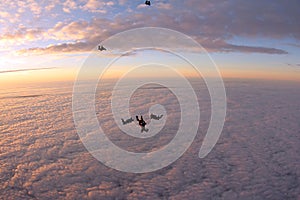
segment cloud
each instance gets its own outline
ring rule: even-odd
[[[42,96],[44,95],[19,95],[17,96],[12,96],[0,97],[0,99],[17,99],[32,98],[37,98]]]
[[[250,46],[235,44],[231,44],[226,41],[227,37],[223,35],[221,30],[216,30],[206,26],[203,27],[204,32],[203,36],[199,36],[193,27],[198,21],[198,18],[194,15],[187,15],[182,17],[183,23],[179,24],[176,20],[166,15],[162,14],[156,18],[161,20],[159,21],[151,18],[146,20],[143,15],[136,14],[133,16],[128,18],[126,22],[119,18],[115,18],[114,20],[102,19],[94,19],[90,22],[84,21],[80,21],[68,23],[59,22],[51,29],[48,32],[49,37],[56,40],[72,40],[75,42],[69,42],[58,44],[54,44],[47,47],[39,47],[20,50],[19,53],[53,53],[84,52],[89,51],[102,41],[112,35],[118,33],[127,29],[141,27],[146,23],[150,26],[155,26],[159,25],[172,29],[176,26],[179,31],[185,32],[185,30],[191,30],[190,35],[195,35],[195,39],[210,52],[250,52],[270,54],[288,54],[285,50],[270,47]],[[113,47],[122,49],[122,40],[117,46]],[[155,34],[148,37],[153,37],[158,40],[162,40],[155,37],[159,36]],[[174,45],[179,44],[173,41]],[[133,20],[138,22],[133,24]],[[143,37],[147,38],[144,34]]]
[[[230,52],[237,52],[252,53],[256,53],[273,54],[288,54],[288,52],[280,49],[264,47],[254,46],[249,46],[237,45],[226,43],[225,44],[222,48],[220,48],[218,49],[225,52],[229,51]]]
[[[26,69],[22,69],[12,70],[0,71],[0,73],[8,73],[19,72],[30,71],[45,70],[50,69],[54,69],[57,67],[50,67],[46,68],[36,68]]]
[[[300,44],[290,43],[287,44],[287,45],[300,48]]]
[[[260,1],[258,0],[239,3],[233,0],[228,0],[221,3],[216,3],[216,1],[211,1],[210,3],[204,3],[204,9],[207,4],[207,10],[202,10],[202,14],[206,17],[207,22],[211,23],[211,27],[217,29],[217,26],[227,32],[227,34],[238,36],[253,37],[279,38],[288,37],[294,37],[300,39],[300,27],[296,24],[300,21],[300,17],[296,8],[300,3],[296,1],[284,2],[274,2]],[[195,10],[201,11],[201,9],[195,6]],[[194,3],[196,2],[193,0],[187,2]]]
[[[155,4],[156,7],[160,9],[168,10],[172,9],[172,4],[170,3],[157,2],[157,4]]]
[[[68,53],[72,53],[87,52],[91,50],[90,46],[91,46],[90,44],[83,42],[77,42],[75,43],[66,43],[55,45],[49,45],[48,47],[42,48],[44,47],[39,47],[26,49],[22,49],[17,51],[18,54],[43,54]]]
[[[220,140],[209,155],[204,159],[198,159],[198,153],[209,124],[210,114],[210,99],[205,84],[200,81],[193,82],[196,93],[200,93],[199,105],[202,109],[198,133],[189,149],[174,163],[156,172],[140,174],[135,174],[119,172],[108,167],[98,161],[86,150],[77,134],[72,115],[72,92],[73,84],[53,84],[31,88],[24,87],[17,90],[1,90],[0,96],[21,95],[25,96],[42,95],[38,97],[22,99],[16,98],[1,98],[0,127],[1,190],[1,199],[196,199],[244,199],[296,199],[299,195],[299,152],[299,123],[296,119],[300,118],[299,89],[299,84],[284,82],[250,81],[244,80],[240,81],[228,80],[227,84],[228,96],[228,116]],[[111,85],[111,82],[105,82],[97,94],[95,107],[100,114],[97,114],[101,126],[107,135],[115,137],[114,143],[124,149],[128,148],[132,152],[151,152],[156,148],[161,149],[172,140],[180,122],[180,112],[178,106],[171,92],[159,90],[136,90],[133,109],[148,112],[148,108],[156,102],[165,106],[168,112],[168,120],[161,134],[156,138],[138,140],[120,131],[112,117],[110,108],[111,102],[110,91],[106,85]],[[287,120],[282,120],[283,115]]]
[[[9,33],[5,34],[0,37],[1,39],[10,40],[16,40],[23,39],[34,40],[39,38],[37,37],[43,33],[44,32],[40,29],[30,29],[22,28],[13,33]]]
[[[36,15],[40,15],[42,11],[42,9],[41,5],[34,0],[27,0],[27,4],[32,12]]]
[[[71,13],[71,10],[73,10],[77,9],[77,5],[75,1],[71,0],[66,0],[63,4],[63,10],[64,12]]]
[[[116,4],[112,1],[107,1],[109,2],[102,0],[88,0],[85,5],[81,6],[80,8],[83,10],[88,11],[94,13],[100,13],[104,14],[108,12],[107,11],[106,7],[109,7],[114,5]]]
[[[287,66],[292,67],[296,67],[296,68],[300,67],[300,63],[293,64],[291,63],[286,63]]]
[[[89,28],[90,28],[88,22],[84,21],[76,21],[78,22],[74,22],[68,23],[58,22],[55,26],[47,31],[47,34],[49,38],[56,40],[78,40],[85,39],[91,31]]]
[[[6,18],[10,16],[10,14],[9,13],[4,11],[0,11],[0,17],[2,18]]]
[[[233,0],[222,1],[194,0],[181,1],[175,0],[169,3],[161,2],[153,2],[153,6],[142,9],[135,9],[146,7],[143,3],[139,4],[133,1],[119,0],[118,4],[114,1],[103,1],[89,0],[78,2],[71,0],[66,0],[61,4],[65,12],[71,13],[75,10],[79,9],[90,14],[92,18],[83,20],[69,20],[57,22],[51,27],[47,29],[33,28],[26,28],[29,30],[18,30],[2,34],[2,39],[9,38],[19,38],[19,40],[29,38],[29,41],[38,40],[56,40],[58,44],[51,42],[52,46],[28,48],[26,52],[43,52],[47,53],[56,50],[66,52],[69,50],[73,52],[90,49],[101,41],[119,32],[133,28],[149,26],[163,27],[173,29],[184,33],[194,38],[211,51],[218,52],[234,51],[276,54],[285,54],[286,50],[269,46],[248,46],[241,44],[231,44],[229,41],[234,38],[260,38],[277,40],[278,39],[291,37],[300,40],[300,27],[298,24],[300,17],[296,8],[296,1],[270,3],[256,0],[250,2],[238,3]],[[117,13],[114,9],[121,4],[121,8],[125,7],[132,12]],[[97,15],[97,13],[107,13],[109,10],[112,17],[106,18]],[[56,5],[52,4],[46,10],[51,10]]]
[[[112,1],[110,1],[105,4],[108,6],[112,6],[116,4]]]
[[[38,40],[43,39],[43,35],[44,31],[42,29],[36,28],[27,28],[24,27],[20,28],[14,32],[10,33],[6,33],[2,35],[0,35],[0,43],[16,45],[19,44],[23,44],[27,42],[34,41]]]
[[[147,8],[148,6],[144,4],[139,4],[137,7],[137,9]]]
[[[125,5],[123,4],[127,3],[128,0],[118,0],[119,5]]]

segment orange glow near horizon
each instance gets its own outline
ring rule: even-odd
[[[65,69],[67,68],[52,68],[54,69],[50,69],[31,71],[24,71],[16,72],[4,73],[0,74],[0,86],[1,88],[6,87],[12,87],[19,86],[25,84],[31,84],[29,83],[35,84],[47,82],[73,81],[74,80],[76,76],[77,70],[73,68]]]
[[[223,78],[230,78],[249,79],[257,79],[276,80],[296,81],[300,81],[300,79],[299,74],[288,71],[278,71],[280,70],[273,71],[253,70],[248,70],[250,69],[244,70],[233,70],[227,69],[225,70],[220,70],[220,72]]]
[[[78,68],[55,68],[51,69],[32,71],[24,71],[8,73],[0,73],[0,88],[20,86],[26,84],[30,83],[35,84],[47,82],[60,82],[75,81],[78,73]],[[280,71],[274,71],[270,72],[255,70],[242,70],[222,69],[220,71],[222,78],[254,79],[279,80],[300,81],[300,78],[297,73],[288,72]],[[108,70],[102,77],[102,79],[117,79],[121,77],[125,74],[127,68],[125,66],[124,70]],[[153,77],[164,78],[172,78],[166,73],[160,73],[155,76],[152,72],[152,75],[146,72],[144,73],[137,73],[130,76],[133,78],[144,78],[148,77],[153,78]],[[182,70],[181,72],[184,76],[189,77],[197,77],[193,71],[189,70]]]

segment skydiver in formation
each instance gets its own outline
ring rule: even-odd
[[[126,120],[125,120],[122,118],[121,120],[123,124],[124,125],[128,124],[134,121],[132,118],[133,117],[130,118]]]
[[[160,120],[163,116],[164,115],[157,116],[159,115],[154,115],[152,112],[150,116],[151,119]]]
[[[143,131],[147,132],[150,130],[145,127],[147,123],[144,120],[142,116],[141,115],[141,119],[138,118],[138,116],[136,116],[136,120],[139,122],[139,126],[142,128],[141,131],[142,133]],[[162,115],[156,115],[152,113],[151,112],[150,118],[155,120],[159,120],[164,116]],[[123,124],[124,125],[128,124],[134,121],[132,117],[130,118],[126,120],[125,121],[122,117],[121,120]]]
[[[150,130],[146,128],[145,127],[147,123],[144,121],[142,115],[140,120],[138,117],[139,116],[136,116],[136,120],[140,123],[139,124],[141,127],[142,128],[141,131],[142,133],[143,131],[147,132]]]

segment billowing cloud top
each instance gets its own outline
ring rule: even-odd
[[[89,51],[106,38],[116,33],[133,28],[151,26],[168,28],[180,31],[194,38],[208,50],[212,52],[248,52],[278,54],[288,54],[286,50],[277,45],[263,44],[248,45],[244,39],[266,39],[279,40],[289,38],[300,41],[300,15],[298,11],[299,1],[295,0],[287,1],[245,1],[229,0],[220,2],[215,0],[189,0],[183,1],[175,0],[162,1],[158,0],[152,1],[152,6],[145,6],[144,1],[138,0],[133,1],[123,0],[81,0],[77,1],[71,0],[57,0],[49,2],[33,0],[25,1],[0,1],[0,19],[1,27],[0,37],[1,51],[13,48],[22,54],[76,53]]]

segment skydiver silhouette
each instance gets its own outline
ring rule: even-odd
[[[98,46],[98,50],[101,51],[106,51],[107,49],[102,45],[100,46]]]
[[[125,125],[134,121],[132,118],[133,117],[130,118],[126,120],[125,120],[122,118],[121,120],[123,124],[124,125]]]
[[[154,115],[152,112],[150,116],[151,119],[160,120],[163,116],[164,115],[157,116],[159,115]]]
[[[147,132],[150,130],[146,128],[145,127],[147,123],[144,121],[142,115],[140,120],[138,117],[139,116],[136,116],[136,120],[140,123],[139,124],[141,127],[142,128],[141,131],[142,133],[143,131]]]
[[[151,4],[150,0],[146,0],[145,3],[146,5],[150,6]]]

